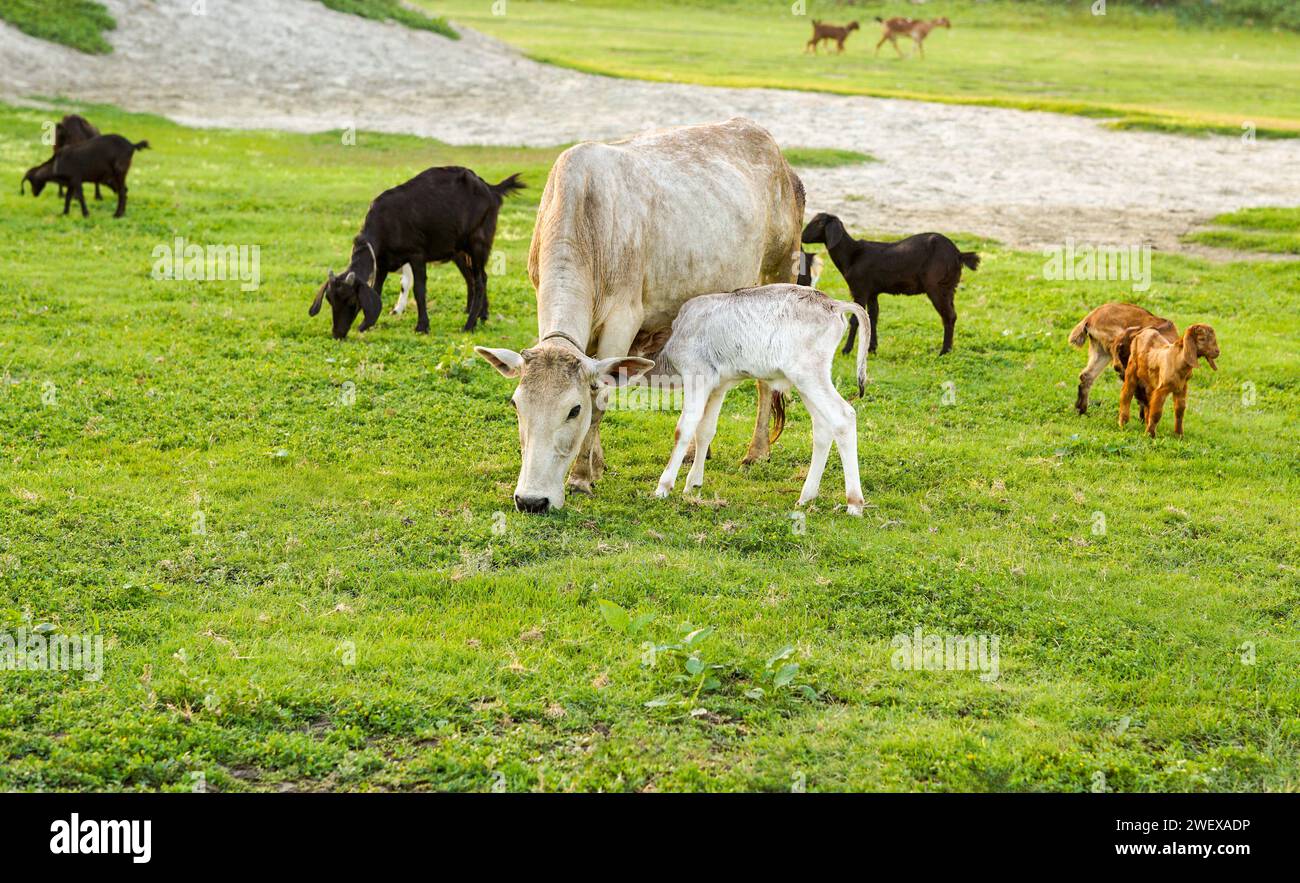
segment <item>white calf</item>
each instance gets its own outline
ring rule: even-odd
[[[715,435],[720,410],[727,391],[742,380],[753,379],[768,383],[778,395],[796,387],[811,415],[813,426],[813,455],[799,501],[800,506],[816,499],[832,440],[837,444],[844,470],[849,515],[861,516],[864,502],[859,478],[855,410],[837,392],[832,379],[832,361],[847,324],[845,313],[853,313],[869,329],[866,311],[855,303],[837,301],[813,289],[789,284],[777,284],[697,297],[685,302],[672,325],[672,334],[662,354],[684,383],[684,407],[678,423],[672,455],[659,481],[655,496],[662,498],[670,493],[692,438],[697,452],[707,451]],[[702,486],[706,457],[697,453],[687,478],[687,490]],[[858,344],[857,377],[860,396],[866,379],[866,345]]]

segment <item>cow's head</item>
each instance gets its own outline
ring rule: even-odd
[[[520,511],[538,513],[564,507],[565,481],[591,425],[594,409],[608,389],[630,382],[654,366],[651,360],[629,356],[595,360],[561,345],[547,345],[517,352],[476,346],[475,352],[506,377],[519,377],[519,383],[510,401],[517,413],[522,457],[521,469],[514,493],[514,502]]]
[[[364,313],[364,320],[359,329],[362,333],[373,326],[380,316],[382,305],[378,294],[373,287],[350,270],[342,276],[338,276],[331,270],[326,281],[318,291],[309,309],[309,316],[315,316],[320,311],[323,300],[328,300],[332,308],[333,322],[333,336],[340,341],[346,337],[358,313]]]

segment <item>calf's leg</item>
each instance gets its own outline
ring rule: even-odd
[[[671,491],[684,458],[688,444],[695,435],[704,413],[708,399],[713,393],[702,382],[695,389],[688,386],[683,410],[676,427],[673,448],[670,458],[660,477],[655,496],[659,498],[666,498]],[[702,458],[697,457],[695,462],[702,462]]]
[[[718,387],[710,395],[705,406],[702,418],[695,432],[694,439],[694,449],[697,454],[694,459],[686,481],[686,491],[702,487],[707,454],[701,455],[701,451],[707,452],[716,432],[721,408],[727,392],[727,387]]]

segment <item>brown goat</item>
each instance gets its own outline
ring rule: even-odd
[[[902,58],[903,54],[897,43],[897,36],[907,36],[914,42],[916,52],[924,59],[923,42],[930,32],[937,27],[951,28],[950,22],[945,16],[928,21],[897,17],[886,19],[876,18],[882,25],[882,37],[874,49],[877,56],[881,46],[888,40]]]
[[[818,20],[812,20],[813,35],[806,45],[805,52],[812,51],[816,53],[819,42],[834,40],[837,44],[839,53],[844,52],[844,43],[851,32],[859,29],[859,24],[856,20],[851,22],[846,26],[842,27],[824,23]]]
[[[1147,434],[1153,438],[1162,414],[1164,401],[1172,393],[1175,401],[1175,434],[1181,437],[1186,406],[1188,381],[1200,358],[1204,358],[1213,370],[1218,370],[1214,360],[1221,354],[1215,333],[1209,325],[1195,324],[1188,328],[1182,338],[1169,343],[1156,329],[1131,328],[1124,333],[1132,345],[1120,401],[1119,424],[1125,426],[1130,416],[1129,407],[1138,384],[1145,384],[1151,394],[1145,420]]]
[[[1108,365],[1113,365],[1122,382],[1130,353],[1125,333],[1128,328],[1154,328],[1168,341],[1178,340],[1178,334],[1173,322],[1132,304],[1113,302],[1094,309],[1075,326],[1068,339],[1073,346],[1081,347],[1089,343],[1089,361],[1080,375],[1075,409],[1081,415],[1087,412],[1090,388]],[[1144,417],[1147,401],[1147,389],[1140,385],[1135,392]]]

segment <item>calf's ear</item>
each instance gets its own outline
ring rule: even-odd
[[[652,360],[638,357],[627,356],[596,360],[589,368],[593,383],[604,386],[622,386],[630,383],[651,369],[656,364]]]
[[[476,346],[474,349],[477,354],[491,365],[502,375],[508,377],[515,377],[519,375],[525,360],[520,354],[508,349],[501,349]]]

